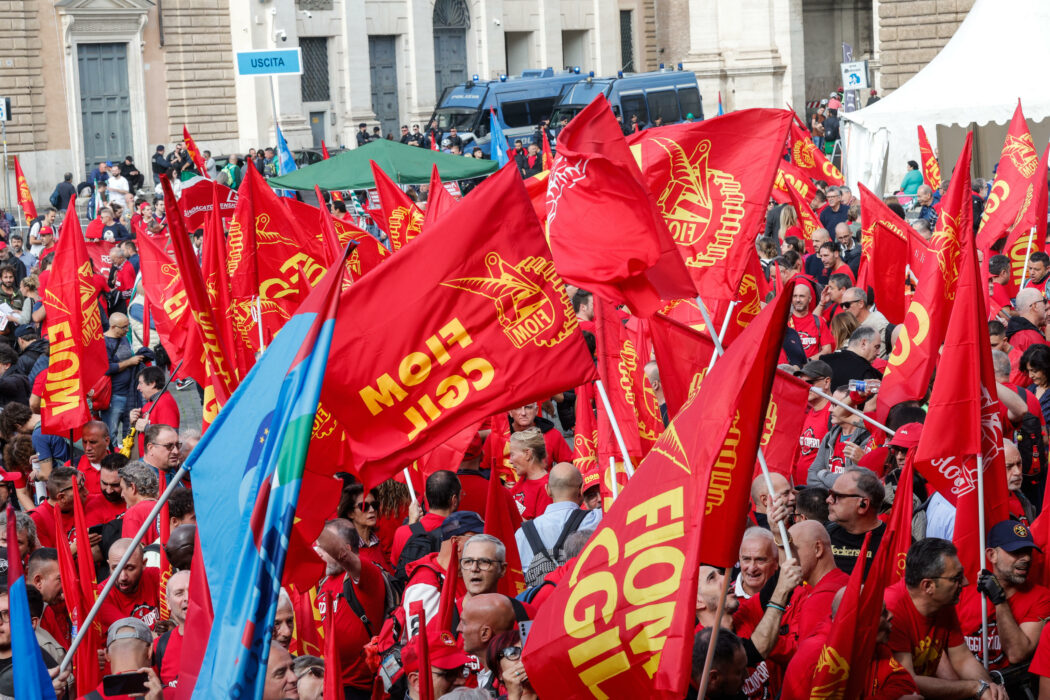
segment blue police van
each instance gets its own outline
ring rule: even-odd
[[[615,114],[622,117],[629,130],[635,115],[642,127],[653,126],[658,120],[664,125],[690,120],[698,121],[703,119],[702,102],[695,74],[689,70],[662,70],[640,73],[620,73],[614,78],[600,78],[588,77],[573,84],[563,92],[551,118],[551,125],[555,128],[570,120],[600,94],[604,94],[610,103]]]
[[[491,140],[490,129],[490,110],[494,108],[510,146],[520,139],[526,145],[532,141],[537,127],[545,120],[549,120],[565,88],[582,80],[578,68],[561,73],[549,68],[542,70],[528,70],[515,77],[501,76],[499,80],[479,80],[477,76],[465,83],[445,89],[431,118],[431,125],[438,135],[439,143],[448,137],[451,128],[455,127],[458,135],[462,140],[462,151],[467,154],[479,147],[486,156],[490,155]]]

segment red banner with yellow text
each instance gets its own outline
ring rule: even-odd
[[[407,195],[374,161],[370,161],[377,192],[381,205],[381,209],[376,218],[377,225],[388,235],[392,249],[395,253],[421,233],[425,217],[418,207]]]
[[[986,250],[1009,232],[1017,221],[1024,216],[1024,211],[1033,205],[1036,180],[1042,179],[1045,187],[1047,172],[1038,172],[1039,157],[1022,111],[1019,99],[1011,120],[1002,149],[994,181],[981,217],[976,243],[979,249]],[[1043,216],[1045,222],[1045,210]]]
[[[1047,172],[1050,155],[1050,145],[1045,150],[1026,192],[1021,208],[1011,226],[1003,251],[1010,259],[1010,276],[1007,288],[1011,297],[1015,296],[1023,284],[1027,268],[1026,264],[1031,254],[1038,251],[1045,252],[1046,246],[1048,190]]]
[[[918,138],[924,184],[925,183],[936,191],[941,187],[941,174],[938,160],[930,144],[924,129],[922,125],[918,125]]]
[[[792,163],[797,166],[802,173],[812,181],[822,180],[830,186],[837,186],[845,184],[842,174],[826,157],[824,153],[815,145],[809,133],[796,121],[792,120],[789,133],[789,150]]]
[[[15,177],[16,178],[17,200],[20,207],[22,208],[25,219],[27,223],[31,221],[38,216],[36,209],[28,183],[21,168],[18,156],[13,156]]]
[[[805,202],[810,203],[815,195],[817,188],[806,174],[792,162],[781,160],[778,165],[777,173],[775,177],[772,196],[780,204],[789,203],[789,190],[793,190],[799,194]]]

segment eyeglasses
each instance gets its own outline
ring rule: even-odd
[[[460,678],[468,678],[471,673],[471,669],[465,665],[450,669],[439,669],[432,666],[432,673],[441,677],[450,683],[451,683]]]
[[[10,614],[9,610],[0,610],[0,623],[8,624],[10,621]]]
[[[167,451],[177,450],[181,448],[182,444],[181,442],[174,442],[165,444],[155,443],[151,443],[152,445]]]
[[[376,509],[376,503],[373,501],[364,501],[356,506],[358,508],[363,512],[371,511]]]
[[[503,564],[504,562],[494,560],[485,558],[466,558],[460,560],[460,565],[462,569],[472,569],[476,567],[481,571],[488,571],[499,565]]]
[[[834,503],[841,499],[846,498],[866,498],[866,496],[862,494],[849,494],[841,493],[834,491],[830,491],[829,496]]]
[[[509,646],[501,649],[498,655],[499,658],[514,661],[520,659],[522,650],[521,646]]]
[[[964,580],[965,580],[965,576],[963,572],[961,572],[956,575],[952,577],[938,576],[928,578],[934,579],[938,579],[947,580],[952,582],[956,585],[962,585]]]
[[[300,674],[300,678],[306,675],[310,675],[318,679],[323,679],[324,675],[323,669],[317,666],[309,666]]]

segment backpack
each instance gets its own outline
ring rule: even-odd
[[[1015,429],[1015,440],[1021,455],[1023,475],[1032,476],[1042,473],[1046,469],[1048,456],[1046,446],[1042,438],[1042,429],[1039,417],[1027,411],[1023,416]],[[1026,391],[1018,387],[1016,390],[1021,399],[1026,401]]]
[[[49,199],[50,205],[58,209],[60,205],[60,198],[58,186],[56,186],[50,196]]]
[[[394,581],[402,590],[406,587],[408,580],[406,565],[430,554],[439,551],[442,542],[440,529],[428,532],[421,523],[417,522],[410,525],[411,536],[403,547],[396,566],[394,577]]]
[[[578,530],[582,522],[589,512],[578,508],[568,517],[558,538],[551,551],[547,549],[541,539],[533,521],[529,520],[522,524],[522,531],[533,550],[534,555],[524,574],[525,582],[527,587],[533,587],[541,583],[545,576],[553,571],[566,562],[567,558],[562,550],[565,540],[572,534]]]

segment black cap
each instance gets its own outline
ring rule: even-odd
[[[826,362],[819,360],[811,360],[804,365],[801,370],[796,372],[794,376],[803,377],[810,379],[815,379],[830,378],[833,373],[833,369]]]
[[[1020,522],[1012,520],[1005,520],[998,523],[989,531],[986,545],[990,548],[1000,548],[1006,551],[1011,552],[1026,548],[1033,548],[1042,551],[1035,543],[1030,529]]]
[[[14,331],[14,336],[17,338],[22,338],[29,334],[33,334],[39,336],[37,329],[31,324],[23,324],[16,327]]]
[[[443,522],[441,527],[442,531],[442,540],[447,540],[453,537],[463,535],[469,533],[480,534],[484,532],[484,523],[480,516],[476,513],[471,511],[457,511],[448,516]]]

